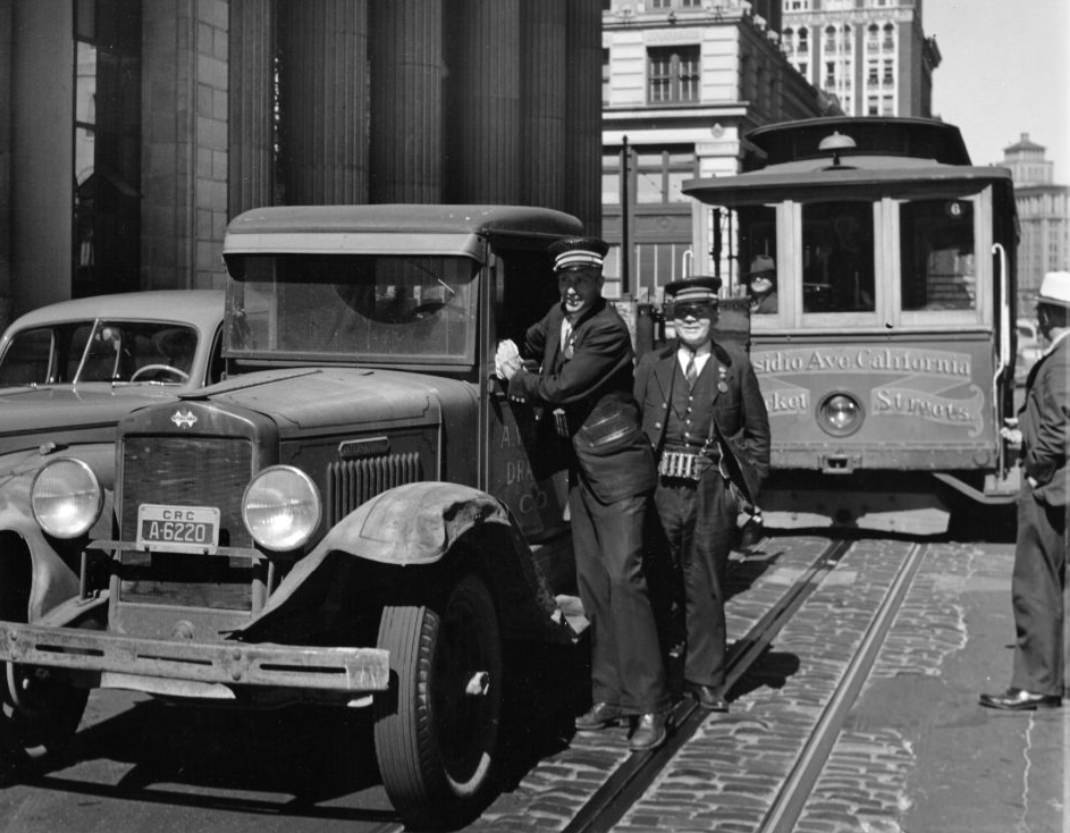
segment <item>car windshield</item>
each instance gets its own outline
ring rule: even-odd
[[[0,386],[14,386],[95,382],[142,382],[164,384],[180,384],[189,379],[197,342],[196,330],[189,326],[163,322],[119,321],[103,319],[89,319],[31,328],[15,333],[6,346],[0,361]]]
[[[254,256],[244,257],[228,287],[226,326],[227,347],[231,356],[254,358],[290,357],[422,363],[439,361],[472,362],[475,342],[475,296],[473,279],[479,264],[462,256],[308,255]]]

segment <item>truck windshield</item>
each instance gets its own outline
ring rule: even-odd
[[[243,258],[227,288],[226,341],[231,356],[253,358],[290,357],[329,358],[375,362],[474,362],[475,330],[475,277],[479,264],[463,256],[305,255],[251,255]]]

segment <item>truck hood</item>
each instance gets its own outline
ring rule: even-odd
[[[138,407],[163,400],[177,398],[175,387],[138,385],[116,386],[103,383],[77,387],[18,388],[0,395],[0,454],[37,447],[46,442],[61,444],[114,439],[117,422],[126,414]]]
[[[229,403],[269,416],[277,425],[281,436],[313,429],[382,423],[437,423],[440,418],[441,405],[447,400],[460,400],[471,405],[476,396],[469,383],[424,374],[377,369],[340,367],[294,370],[275,370],[245,374],[181,398],[187,401],[206,400],[217,403]]]

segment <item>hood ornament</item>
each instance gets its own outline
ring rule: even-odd
[[[186,428],[192,427],[197,421],[197,417],[190,411],[184,411],[179,410],[172,415],[171,420],[177,427]]]

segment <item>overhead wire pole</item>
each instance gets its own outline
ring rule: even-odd
[[[630,226],[631,220],[629,183],[630,179],[630,156],[631,152],[628,143],[628,138],[625,134],[622,138],[622,147],[620,155],[621,207],[621,295],[627,294],[631,288],[631,258],[630,254],[631,240],[631,231]]]

